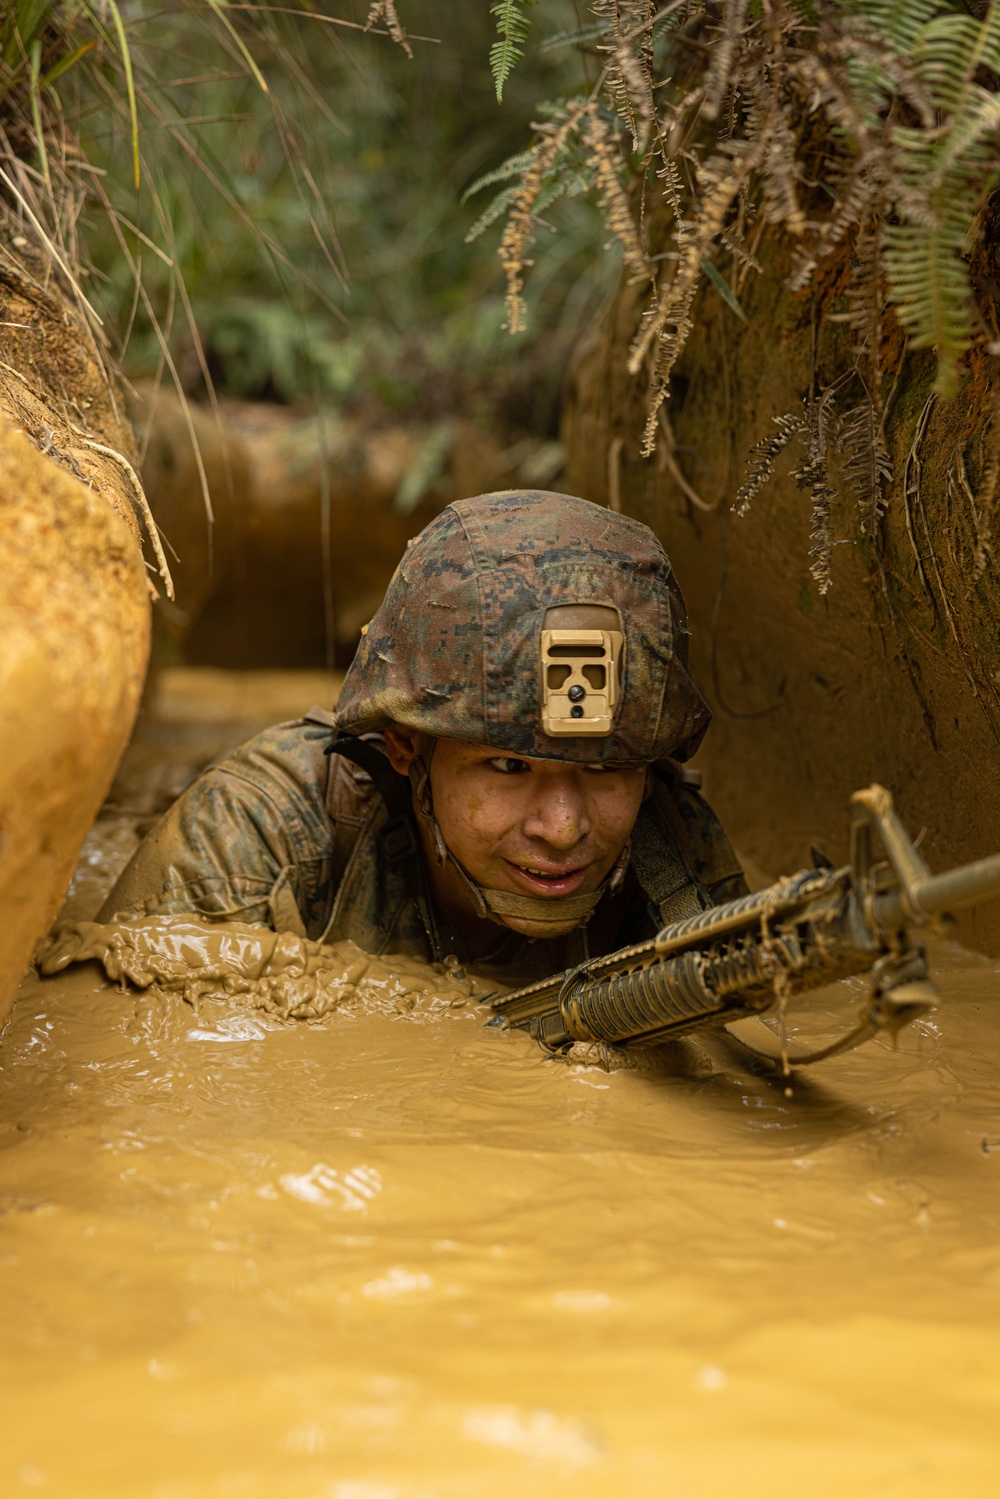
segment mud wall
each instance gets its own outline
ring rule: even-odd
[[[16,226],[0,222],[0,724],[0,1025],[33,949],[59,908],[82,842],[113,777],[137,710],[148,653],[149,598],[135,509],[140,500],[133,475],[137,457],[119,395],[85,323],[52,280],[51,268]]]
[[[890,328],[882,356],[890,407],[885,430],[895,472],[878,536],[863,536],[856,501],[833,456],[835,537],[831,590],[822,598],[809,575],[809,499],[789,476],[789,455],[743,519],[730,512],[750,445],[774,431],[772,418],[795,409],[852,365],[851,332],[837,319],[837,281],[803,297],[785,291],[777,274],[749,281],[740,289],[745,324],[708,289],[675,381],[657,457],[638,457],[646,382],[628,377],[624,362],[640,313],[635,289],[625,287],[578,351],[567,392],[563,434],[569,457],[565,487],[599,501],[615,501],[656,528],[673,561],[689,606],[694,667],[716,717],[699,757],[709,793],[737,845],[765,871],[776,874],[805,866],[814,841],[838,861],[846,857],[849,793],[875,779],[890,787],[933,868],[1000,849],[1000,802],[995,791],[1000,763],[998,595],[996,562],[987,549],[983,574],[975,577],[975,546],[988,536],[996,440],[990,360],[968,370],[959,396],[948,405],[930,398],[933,360],[908,351]],[[964,938],[1000,952],[1000,908],[996,904],[962,920]]]
[[[176,554],[177,606],[160,602],[155,612],[158,643],[167,657],[227,667],[317,667],[349,664],[362,626],[374,613],[407,542],[450,500],[523,482],[538,483],[539,462],[549,465],[542,477],[549,479],[562,459],[556,445],[523,434],[504,442],[463,420],[431,426],[327,414],[322,419],[274,405],[224,402],[217,413],[191,402],[185,409],[174,391],[142,389],[133,410],[140,437],[144,481],[159,524]],[[193,441],[197,440],[214,521],[208,521]],[[419,479],[419,493],[406,494],[413,478]]]

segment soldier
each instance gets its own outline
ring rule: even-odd
[[[511,491],[452,503],[410,543],[347,673],[335,713],[318,710],[263,732],[199,778],[150,832],[107,899],[100,920],[184,913],[269,926],[329,942],[348,937],[372,954],[401,952],[522,984],[650,935],[664,924],[744,893],[743,875],[715,815],[697,792],[698,778],[681,767],[703,737],[710,713],[688,674],[685,607],[665,554],[649,527],[577,498],[536,491]]]

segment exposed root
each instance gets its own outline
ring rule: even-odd
[[[108,446],[91,440],[80,434],[87,447],[116,461],[128,476],[146,524],[157,561],[159,574],[163,581],[168,598],[172,603],[175,598],[174,585],[155,521],[138,474],[125,457],[116,450]]]

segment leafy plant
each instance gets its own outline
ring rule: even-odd
[[[483,6],[456,9],[439,41],[432,40],[441,12],[433,0],[338,0],[329,13],[214,0],[123,0],[64,5],[17,0],[0,19],[0,129],[7,128],[6,196],[31,207],[56,260],[72,272],[92,327],[132,376],[163,376],[198,398],[223,394],[391,408],[433,421],[456,411],[486,422],[551,425],[559,374],[575,329],[569,307],[582,317],[607,288],[613,269],[594,253],[602,236],[599,214],[578,204],[537,255],[535,329],[547,338],[507,348],[487,242],[464,237],[460,202],[465,186],[513,149],[542,89],[561,88],[573,70],[563,57],[526,58],[499,114],[484,45],[497,22]],[[563,24],[574,15],[572,0],[549,0],[551,14]]]
[[[1000,176],[1000,6],[952,0],[855,0],[817,7],[777,0],[762,5],[733,0],[592,0],[592,22],[560,35],[557,43],[604,59],[595,86],[559,106],[570,129],[540,124],[532,147],[519,157],[520,185],[505,189],[508,224],[499,252],[507,274],[511,329],[521,326],[522,257],[511,252],[530,239],[534,208],[561,178],[563,159],[604,96],[601,172],[592,171],[608,225],[623,245],[632,271],[650,277],[651,298],[632,346],[629,368],[649,373],[650,397],[643,452],[652,452],[672,371],[693,325],[694,300],[706,278],[738,317],[743,310],[724,267],[759,270],[753,249],[765,225],[781,229],[794,247],[790,285],[803,291],[830,257],[855,252],[849,314],[857,330],[859,372],[878,409],[878,355],[883,317],[896,315],[917,347],[932,347],[939,357],[936,391],[945,397],[956,390],[960,361],[974,343],[989,341],[971,298],[967,259],[978,216]],[[632,229],[621,217],[625,193]]]
[[[500,0],[490,7],[490,12],[496,19],[499,40],[490,49],[490,66],[496,90],[497,101],[502,102],[504,86],[518,60],[524,57],[524,44],[527,39],[531,24],[525,8],[536,5],[539,0]]]

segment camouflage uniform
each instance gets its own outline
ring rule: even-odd
[[[327,941],[350,937],[368,951],[465,960],[462,943],[432,902],[413,825],[409,784],[380,753],[380,732],[391,719],[439,735],[489,745],[504,754],[614,765],[653,764],[653,788],[633,828],[630,866],[621,889],[603,899],[587,925],[567,938],[533,941],[504,928],[494,953],[476,966],[522,983],[569,962],[638,940],[661,925],[743,892],[743,876],[721,827],[680,766],[707,727],[709,714],[687,671],[685,609],[667,560],[649,528],[580,500],[528,490],[452,504],[411,543],[347,675],[335,715],[314,710],[307,718],[268,729],[198,779],[152,830],[105,903],[101,918],[196,912],[210,918],[257,922]],[[599,740],[548,737],[539,724],[538,641],[545,608],[562,603],[605,602],[618,608],[625,627],[624,691],[612,732]]]

